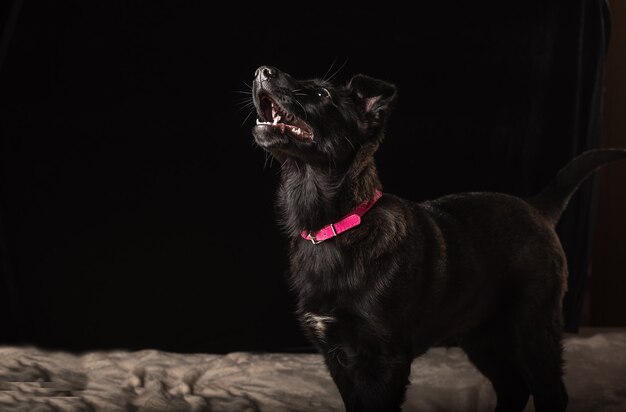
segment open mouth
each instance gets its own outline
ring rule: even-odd
[[[262,95],[259,101],[259,111],[262,119],[257,119],[257,125],[262,125],[273,128],[283,134],[287,133],[292,136],[300,140],[309,141],[313,140],[313,132],[309,125],[292,113],[289,112],[281,106],[273,99],[268,95]]]

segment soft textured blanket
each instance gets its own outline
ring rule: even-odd
[[[153,350],[93,352],[78,355],[40,350],[34,347],[0,347],[0,412],[85,411],[152,411],[156,412],[203,411],[342,411],[342,402],[319,354],[250,353],[239,352],[226,355],[208,354],[179,354]],[[626,329],[610,331],[599,331],[567,337],[565,343],[566,367],[566,382],[570,397],[570,411],[626,412]],[[404,411],[490,411],[495,406],[495,396],[488,381],[477,372],[460,349],[435,348],[414,361]],[[529,402],[527,411],[534,410]]]

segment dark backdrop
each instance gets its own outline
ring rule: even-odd
[[[357,71],[397,83],[400,98],[386,139],[377,156],[384,190],[419,200],[459,191],[494,190],[520,195],[534,194],[572,156],[599,143],[599,125],[601,68],[608,25],[605,5],[597,0],[531,0],[508,2],[419,2],[406,9],[361,6],[357,9],[312,3],[304,7],[272,2],[259,4],[167,1],[48,1],[18,0],[2,5],[3,29],[0,82],[2,148],[0,308],[2,312],[1,343],[25,343],[71,350],[102,348],[157,348],[176,351],[301,350],[308,348],[293,319],[293,297],[286,286],[286,241],[276,227],[273,200],[279,170],[254,145],[249,131],[255,118],[244,105],[255,68],[268,63],[301,78],[337,72],[334,79],[344,82]],[[572,277],[565,308],[569,331],[577,330],[594,200],[591,181],[578,193],[559,227],[571,264]]]

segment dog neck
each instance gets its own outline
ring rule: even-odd
[[[377,190],[381,190],[381,186],[373,155],[379,145],[370,143],[362,146],[348,166],[344,167],[325,168],[303,163],[293,159],[286,160],[281,169],[281,180],[278,192],[278,205],[280,212],[280,221],[289,236],[299,237],[303,230],[314,231],[339,219],[351,211],[363,202],[373,198]]]

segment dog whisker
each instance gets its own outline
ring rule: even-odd
[[[331,81],[346,65],[348,61],[348,60],[347,56],[346,59],[342,65],[328,78],[324,80],[328,81]]]
[[[254,103],[250,97],[239,97],[241,98],[236,98],[235,101],[241,104],[251,104],[253,105]]]
[[[355,152],[356,152],[356,147],[354,145],[347,136],[343,135],[341,136],[348,142]]]
[[[307,121],[307,114],[306,110],[302,104],[296,99],[293,100],[302,108],[304,115],[304,120]]]
[[[329,80],[326,77],[332,69],[333,68],[335,64],[337,59],[335,57],[331,63],[330,67],[328,68],[326,72],[322,78],[324,80]]]
[[[255,111],[254,108],[252,110],[251,108],[249,112],[242,122],[240,126],[241,127],[243,127],[246,122]]]
[[[254,103],[251,97],[252,96],[244,96],[246,97],[240,96],[238,96],[233,98],[234,101],[240,104],[251,104],[253,105]]]
[[[255,111],[256,109],[254,105],[250,105],[244,104],[242,106],[241,104],[239,108],[238,109],[239,111],[244,110],[250,110]]]
[[[237,106],[241,106],[240,107],[239,109],[246,108],[251,108],[255,107],[253,102],[247,100],[243,100],[241,101],[236,103]]]
[[[287,160],[283,161],[280,165],[280,169],[282,170],[287,162]]]
[[[265,156],[263,168],[265,170],[267,167],[268,160],[269,156],[270,156],[268,152],[265,152]]]

